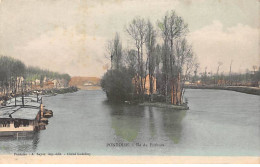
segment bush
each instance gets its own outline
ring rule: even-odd
[[[109,101],[120,102],[126,101],[127,100],[131,100],[131,95],[133,88],[132,82],[132,78],[127,69],[125,68],[123,68],[119,70],[108,70],[104,75],[101,80],[101,86],[102,88],[106,93]]]

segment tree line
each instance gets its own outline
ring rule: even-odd
[[[155,94],[163,97],[165,102],[170,102],[171,104],[180,105],[183,103],[184,83],[193,72],[194,68],[198,68],[196,57],[192,50],[192,46],[187,42],[186,37],[188,30],[188,25],[184,22],[183,18],[177,15],[174,11],[166,12],[165,16],[154,24],[150,20],[139,17],[134,18],[125,28],[127,34],[134,46],[130,48],[122,48],[122,41],[119,34],[117,32],[114,38],[107,43],[107,58],[109,58],[111,64],[110,69],[106,72],[101,81],[101,85],[104,91],[107,93],[108,99],[121,101],[131,99],[131,97],[138,97],[139,100],[144,100],[145,95],[149,94],[149,100],[153,102]]]
[[[22,61],[15,59],[11,57],[5,56],[0,55],[0,92],[5,93],[3,94],[10,92],[15,93],[22,90],[27,85],[32,84],[33,81],[39,80],[42,87],[43,85],[43,81],[45,77],[49,79],[63,79],[67,82],[71,81],[70,80],[70,76],[67,74],[62,74],[55,72],[54,72],[47,70],[43,70],[37,67],[29,66],[27,67]]]
[[[260,82],[260,68],[259,66],[257,70],[257,66],[253,66],[251,72],[248,68],[245,73],[232,73],[231,69],[232,65],[232,63],[231,61],[229,74],[224,74],[224,72],[219,73],[220,66],[224,63],[221,62],[218,62],[218,66],[217,71],[216,73],[210,72],[207,71],[207,67],[206,66],[204,72],[200,73],[200,76],[194,73],[194,75],[191,79],[192,82],[195,83],[200,80],[202,85],[209,85],[228,86],[248,86],[259,87]]]

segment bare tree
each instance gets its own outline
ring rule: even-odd
[[[145,20],[138,17],[134,19],[133,19],[126,29],[126,30],[133,40],[134,40],[136,49],[137,49],[137,53],[138,69],[137,73],[138,75],[137,77],[139,78],[140,76],[140,81],[139,83],[138,90],[137,90],[139,94],[144,94],[144,85],[143,78],[145,77],[144,74],[144,67],[143,52],[143,48],[145,43],[145,39],[146,35],[147,27]]]
[[[114,50],[113,57],[114,61],[113,61],[115,65],[115,69],[119,69],[121,65],[122,61],[122,45],[119,34],[117,32],[116,34],[113,42],[114,46],[113,44]]]
[[[125,65],[129,70],[132,77],[134,77],[136,75],[137,69],[137,54],[136,50],[132,49],[130,50],[124,50]]]
[[[162,59],[162,46],[158,44],[157,44],[155,48],[155,70],[156,86],[156,91],[159,91],[161,94],[161,89],[162,91],[161,86],[162,86],[160,82],[159,84],[161,77],[161,72],[160,65],[162,62],[161,63]]]
[[[253,69],[254,75],[256,72],[257,66],[255,65],[254,64]]]
[[[107,40],[106,48],[107,54],[105,54],[105,57],[110,60],[110,68],[112,71],[113,67],[113,52],[114,54],[113,40],[109,40],[108,42]]]
[[[164,71],[165,79],[165,90],[166,100],[167,102],[168,82],[170,82],[171,98],[171,103],[173,104],[177,104],[177,99],[176,101],[177,95],[176,88],[175,90],[176,83],[179,80],[180,74],[176,67],[176,55],[174,55],[174,41],[175,43],[178,38],[185,36],[186,32],[188,31],[187,26],[184,22],[182,18],[176,15],[177,14],[173,11],[172,10],[170,14],[167,12],[163,20],[158,23],[159,27],[161,31],[162,37],[164,42],[163,46],[164,46],[163,62],[165,73]]]
[[[204,69],[204,73],[201,74],[203,83],[206,84],[207,82],[207,65]]]
[[[174,54],[176,55],[175,58],[175,73],[177,74],[177,78],[176,81],[173,86],[173,93],[172,91],[173,97],[172,102],[173,104],[177,104],[179,105],[183,103],[183,99],[184,87],[184,83],[188,78],[196,63],[196,60],[193,54],[191,46],[188,44],[186,39],[184,38],[177,40],[175,46],[175,50]]]
[[[150,100],[153,101],[153,92],[155,82],[154,84],[155,79],[154,75],[156,63],[156,55],[155,51],[156,37],[156,33],[152,24],[148,19],[147,24],[146,41],[147,56],[146,69],[148,68],[149,80],[150,89],[149,90],[150,98],[151,96]],[[144,86],[146,82],[146,78],[145,76],[145,81]]]
[[[218,76],[219,74],[220,66],[224,65],[223,64],[223,62],[218,62],[217,73]]]
[[[231,60],[229,74],[229,84],[232,85],[232,68],[233,60]]]
[[[195,58],[195,62],[196,62],[194,65],[194,78],[193,82],[196,83],[197,81],[197,79],[198,75],[197,77],[198,73],[199,63],[197,62],[197,58]]]
[[[220,68],[223,64],[224,63],[219,61],[218,64],[216,76],[215,79],[216,77],[215,82],[215,84],[218,84],[219,78],[219,72]]]
[[[122,45],[119,34],[117,33],[116,32],[114,39],[111,40],[107,42],[107,44],[106,48],[108,55],[107,53],[106,58],[110,59],[111,66],[111,70],[114,69],[119,69],[122,64],[122,55],[123,53],[122,49]]]

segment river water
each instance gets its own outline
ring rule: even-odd
[[[161,108],[126,105],[111,104],[106,101],[106,96],[101,90],[85,91],[82,90],[77,92],[42,98],[46,108],[53,110],[55,116],[50,119],[46,129],[35,134],[33,138],[0,138],[0,154],[7,154],[20,153],[59,153],[63,154],[78,153],[96,155],[170,155],[199,156],[260,156],[260,96],[250,95],[231,91],[221,90],[186,90],[185,95],[189,104],[190,110],[186,111],[177,111]]]

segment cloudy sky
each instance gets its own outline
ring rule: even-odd
[[[200,71],[207,67],[208,71],[216,72],[218,62],[220,61],[224,63],[219,72],[229,72],[229,65],[232,59],[233,61],[232,71],[237,72],[245,72],[246,68],[252,70],[253,65],[260,66],[259,35],[260,5],[260,1],[256,0],[94,0],[16,0],[0,0],[0,55],[5,55],[14,57],[23,61],[28,65],[38,66],[42,68],[60,72],[68,73],[73,76],[95,76],[99,77],[104,74],[106,65],[109,61],[104,58],[105,52],[105,43],[114,36],[115,32],[119,32],[123,40],[124,47],[131,47],[133,43],[125,31],[125,27],[134,17],[139,16],[149,19],[155,24],[157,20],[161,19],[167,10],[175,10],[177,14],[183,17],[189,27],[188,41],[191,43],[200,63]]]

